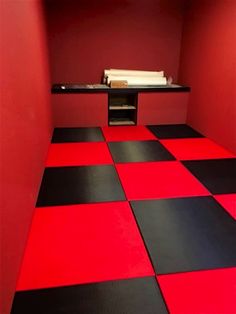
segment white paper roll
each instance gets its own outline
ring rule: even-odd
[[[115,80],[123,80],[128,82],[128,85],[166,85],[167,83],[167,81],[165,77],[151,77],[133,76],[117,76],[109,75],[107,78],[107,84],[110,84],[110,81]]]
[[[110,69],[108,70],[104,70],[104,76],[113,75],[118,76],[116,75],[127,76],[141,76],[154,77],[158,76],[159,77],[163,77],[164,75],[164,71],[149,71],[131,70],[114,69]]]

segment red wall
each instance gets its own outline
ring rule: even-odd
[[[46,1],[47,20],[49,40],[52,82],[76,82],[93,83],[101,81],[103,69],[108,68],[122,68],[148,70],[165,70],[166,74],[177,78],[182,27],[183,15],[182,0],[106,0],[54,1]]]
[[[175,92],[167,93],[164,92],[160,93],[138,93],[138,107],[137,124],[140,125],[170,124],[185,124],[186,120],[187,107],[188,103],[189,92]]]
[[[34,207],[43,170],[45,158],[48,147],[52,129],[50,109],[49,77],[43,20],[41,6],[39,1],[33,0],[29,1],[1,1],[1,26],[1,41],[2,45],[1,52],[1,118],[0,129],[1,155],[1,213],[2,217],[1,228],[2,261],[1,270],[0,314],[5,314],[9,313],[16,282],[28,232],[34,210]]]
[[[106,126],[108,123],[108,95],[104,93],[96,93],[92,94],[52,94],[52,106],[54,122],[54,127],[89,127]]]
[[[196,129],[232,151],[236,152],[236,50],[236,0],[197,0],[187,9],[183,36],[180,71],[180,82],[191,86],[192,90],[190,96],[188,108],[187,122]]]

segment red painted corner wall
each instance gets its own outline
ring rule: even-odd
[[[34,210],[35,203],[41,178],[43,171],[46,154],[51,136],[52,128],[50,102],[50,90],[46,43],[42,11],[40,1],[33,0],[29,1],[1,1],[0,35],[1,39],[1,90],[0,141],[1,187],[0,191],[1,203],[1,270],[0,313],[5,314],[9,313],[28,232]]]
[[[191,86],[191,90],[188,108],[187,121],[190,125],[208,137],[236,153],[236,0],[194,0],[187,10],[184,25],[180,69],[180,83]]]
[[[104,68],[122,68],[146,70],[164,70],[166,74],[177,78],[182,30],[183,14],[182,0],[106,0],[54,1],[46,1],[46,12],[48,29],[52,80],[53,83],[66,82],[78,82],[91,83],[100,82]]]

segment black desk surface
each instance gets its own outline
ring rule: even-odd
[[[170,85],[148,86],[130,86],[126,88],[111,88],[106,85],[102,84],[71,84],[61,83],[59,84],[53,84],[51,91],[54,94],[78,93],[127,93],[150,92],[190,92],[190,87],[177,85],[176,84]]]

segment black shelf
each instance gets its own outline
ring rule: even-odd
[[[124,125],[122,126],[129,125],[135,125],[135,122],[131,120],[123,118],[119,118],[121,119],[111,119],[109,122],[109,126],[120,126]]]
[[[108,125],[136,125],[137,119],[137,102],[138,94],[133,92],[128,92],[126,91],[122,93],[113,93],[108,95]]]
[[[147,92],[190,92],[190,87],[187,86],[173,85],[147,86],[130,86],[126,88],[111,88],[106,85],[98,84],[92,85],[94,84],[82,84],[84,85],[78,84],[69,84],[60,83],[56,84],[53,84],[51,91],[54,94],[80,93],[106,93],[111,94],[115,93],[115,94],[132,92],[130,93]]]
[[[109,110],[136,110],[136,107],[131,105],[110,105],[109,108]]]

